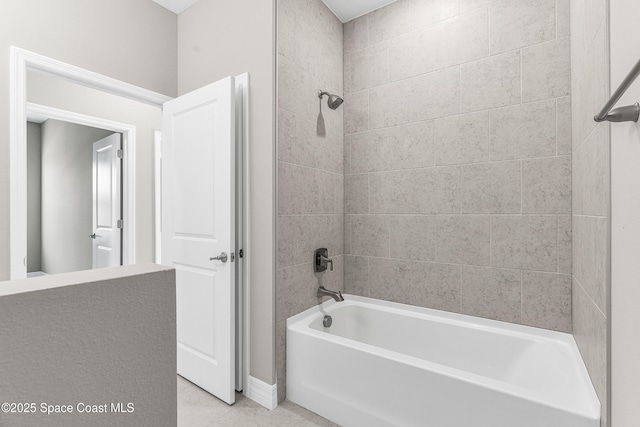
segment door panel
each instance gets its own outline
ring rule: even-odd
[[[162,263],[176,268],[178,363],[178,373],[228,403],[234,403],[235,347],[235,271],[232,255],[235,251],[235,138],[234,79],[229,77],[166,103],[163,112],[162,165]],[[209,259],[223,253],[228,254],[227,262]]]
[[[189,286],[182,286],[177,289],[177,317],[179,344],[187,348],[191,348],[215,360],[216,356],[214,351],[215,341],[207,338],[214,335],[214,313],[208,303],[214,300],[216,284],[215,272],[178,264],[174,264],[179,283],[189,283]]]
[[[173,157],[176,169],[180,174],[179,178],[174,182],[175,198],[175,203],[173,207],[175,233],[181,235],[215,239],[214,232],[214,217],[210,214],[214,211],[215,189],[215,179],[213,166],[216,154],[216,147],[211,142],[215,139],[217,104],[212,102],[173,116],[173,133],[189,143],[173,145]],[[208,192],[207,197],[203,197],[203,190]]]
[[[93,144],[93,207],[92,211],[93,225],[93,268],[101,268],[121,265],[122,257],[122,229],[118,228],[117,222],[121,218],[121,162],[117,155],[121,144],[121,134],[115,133]]]

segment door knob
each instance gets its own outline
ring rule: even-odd
[[[96,234],[94,233],[89,236],[90,238],[95,239],[96,238]]]
[[[226,263],[228,259],[228,257],[227,253],[223,252],[218,256],[209,258],[211,259],[209,260],[218,260],[224,263]]]

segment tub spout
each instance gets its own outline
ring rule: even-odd
[[[320,298],[324,296],[328,296],[333,298],[336,302],[344,301],[341,291],[331,291],[324,288],[324,286],[320,286],[318,289],[317,293],[317,297]]]

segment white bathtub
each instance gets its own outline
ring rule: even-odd
[[[345,302],[336,303],[332,300],[287,319],[287,399],[346,427],[400,426],[451,427],[599,427],[600,406],[573,338],[568,334],[349,295],[345,295]],[[321,323],[325,312],[334,319],[331,327],[325,329]]]

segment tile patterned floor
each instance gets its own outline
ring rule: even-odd
[[[288,401],[284,402],[272,411],[268,410],[239,393],[236,393],[236,403],[230,406],[204,391],[190,382],[178,376],[177,388],[178,400],[178,427],[261,427],[265,426],[280,427],[336,427],[337,425],[316,414]]]

